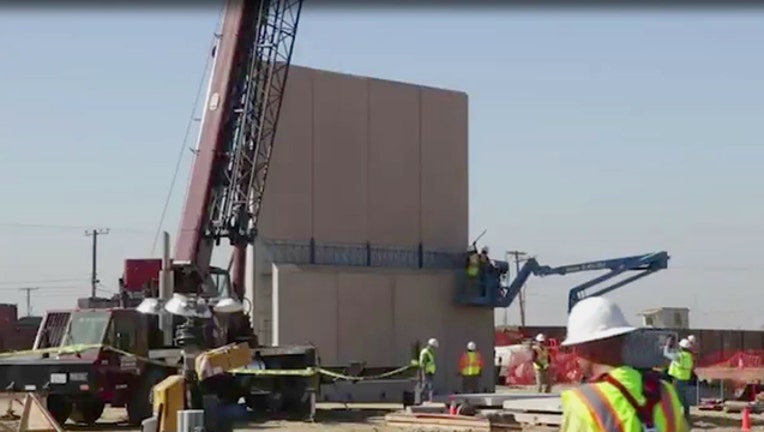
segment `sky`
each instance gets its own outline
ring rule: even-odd
[[[486,228],[485,242],[496,255],[513,248],[535,254],[542,264],[558,265],[665,250],[671,255],[670,268],[611,294],[635,323],[640,310],[662,306],[690,307],[693,328],[764,328],[757,297],[764,275],[759,246],[764,242],[764,192],[760,168],[764,159],[761,119],[764,111],[764,63],[759,46],[764,37],[764,11],[694,11],[462,9],[338,9],[305,5],[293,61],[306,66],[466,91],[470,106],[470,233],[474,237]],[[20,304],[20,313],[27,313],[23,288],[32,287],[33,312],[73,306],[76,298],[89,295],[90,241],[85,229],[110,228],[110,233],[99,238],[99,294],[109,295],[116,289],[124,258],[149,256],[179,151],[183,147],[179,178],[163,226],[174,234],[179,219],[194,142],[183,141],[219,12],[213,8],[186,10],[106,11],[5,11],[0,16],[0,43],[3,59],[0,69],[0,294],[0,302]],[[568,289],[597,275],[533,278],[528,283],[527,324],[564,325]],[[507,310],[507,323],[518,323],[517,304]],[[497,323],[504,323],[505,311],[497,311]]]

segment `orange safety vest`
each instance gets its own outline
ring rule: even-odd
[[[468,351],[463,353],[460,359],[459,366],[460,372],[462,376],[479,376],[481,373],[483,365],[483,360],[481,354],[477,352],[473,351]]]

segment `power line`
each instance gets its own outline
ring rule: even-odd
[[[41,223],[29,223],[6,221],[0,221],[0,227],[16,228],[21,229],[47,229],[70,230],[77,230],[90,229],[92,226],[82,225],[47,224]],[[111,232],[138,234],[148,234],[154,231],[145,228],[123,227],[116,228],[110,228]]]
[[[37,285],[37,284],[60,283],[67,283],[74,282],[89,281],[90,279],[86,277],[81,277],[79,278],[73,278],[51,279],[25,280],[18,281],[0,281],[0,285],[25,285],[32,284]]]
[[[91,280],[91,298],[96,298],[96,293],[97,287],[99,282],[97,278],[97,240],[100,235],[105,235],[109,234],[109,228],[100,228],[98,229],[93,229],[85,233],[86,236],[92,236],[92,257]]]
[[[190,133],[195,120],[195,114],[204,90],[204,85],[206,81],[207,71],[211,66],[218,37],[216,31],[214,31],[208,52],[213,53],[208,56],[199,81],[198,87],[189,118],[180,147],[176,163],[161,214],[158,226],[154,235],[151,250],[151,255],[153,255],[162,230],[163,223],[172,197]],[[224,9],[220,8],[217,24],[219,23]]]

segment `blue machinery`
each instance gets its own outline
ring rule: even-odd
[[[509,283],[509,263],[505,261],[493,261],[494,269],[484,276],[482,285],[470,286],[466,284],[459,284],[462,288],[457,300],[459,304],[476,306],[507,307],[514,301],[523,286],[531,275],[539,276],[562,275],[587,271],[598,271],[607,270],[608,272],[575,287],[569,291],[568,312],[579,301],[587,297],[603,295],[630,283],[668,267],[669,256],[667,252],[661,251],[655,253],[554,267],[539,264],[535,258],[529,258],[523,265],[513,280]],[[595,291],[589,291],[594,287],[626,272],[637,272],[622,280]]]

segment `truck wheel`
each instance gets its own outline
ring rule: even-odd
[[[105,406],[104,402],[98,397],[94,395],[89,396],[78,400],[74,402],[70,418],[76,423],[87,425],[94,425],[103,413]]]
[[[140,425],[143,420],[149,418],[153,415],[153,407],[151,401],[151,395],[154,386],[169,376],[169,373],[162,369],[158,368],[150,367],[139,377],[135,377],[140,381],[130,388],[126,409],[128,416],[128,423],[133,426]]]
[[[47,410],[59,425],[63,426],[69,417],[72,411],[72,404],[67,396],[58,394],[51,394],[46,397]]]

